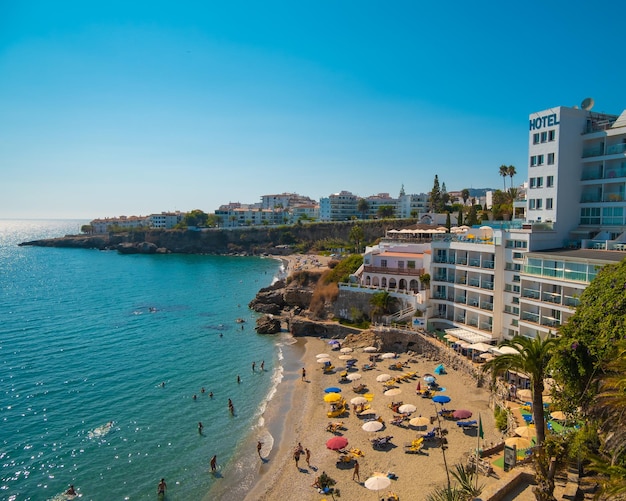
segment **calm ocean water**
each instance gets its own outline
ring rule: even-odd
[[[157,482],[164,476],[168,485],[167,500],[202,500],[215,482],[234,481],[229,472],[238,471],[236,481],[255,476],[246,470],[241,444],[262,436],[262,410],[282,376],[282,351],[289,338],[258,335],[253,331],[255,316],[246,306],[260,288],[270,284],[279,271],[280,262],[270,259],[184,255],[129,255],[91,250],[18,247],[18,242],[78,232],[83,221],[0,221],[0,497],[4,500],[32,500],[65,499],[59,495],[72,483],[84,500],[134,500],[155,499]],[[208,474],[209,460],[216,453],[220,470],[217,475]],[[228,414],[227,399],[232,398],[237,415]],[[204,423],[203,435],[198,434],[198,421]],[[265,360],[265,373],[259,370],[260,361]],[[252,373],[251,362],[256,360],[257,370]],[[102,425],[114,421],[110,429]]]

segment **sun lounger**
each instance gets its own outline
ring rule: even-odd
[[[356,448],[351,448],[349,451],[350,453],[356,457],[363,457],[364,455],[364,454],[360,449]]]
[[[477,426],[477,421],[475,420],[471,420],[473,421],[460,421],[456,422],[457,426],[461,428],[472,428]]]
[[[383,437],[379,437],[372,439],[371,440],[371,441],[373,448],[385,448],[391,441],[393,437],[391,436],[387,436]]]

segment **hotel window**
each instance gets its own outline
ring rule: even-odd
[[[546,201],[546,209],[548,210],[552,210],[553,208],[553,198],[547,198]]]
[[[533,167],[537,165],[537,156],[531,156],[530,159],[530,166]]]
[[[529,208],[530,210],[534,210],[536,205],[536,203],[535,199],[529,199]]]
[[[549,188],[553,187],[554,185],[554,176],[547,176],[546,179],[546,187]]]
[[[386,259],[382,259],[381,262],[381,266],[382,268],[386,268],[387,266],[387,261]]]
[[[543,186],[543,177],[538,177],[537,180],[537,188],[542,188]]]
[[[530,178],[530,187],[531,189],[536,187],[536,178],[532,177],[534,178]]]
[[[622,225],[624,220],[623,215],[623,207],[604,207],[602,210],[602,224],[613,225]]]
[[[581,208],[581,213],[580,224],[587,225],[596,224],[600,224],[600,207],[588,207],[586,208]]]
[[[544,155],[538,155],[537,158],[537,165],[543,165],[544,163]]]
[[[555,134],[556,136],[555,130],[549,130],[548,133],[548,141],[554,141],[555,139]]]
[[[547,131],[543,131],[545,132],[541,132],[541,143],[543,143],[547,142],[547,139],[548,135]]]
[[[537,199],[536,202],[536,206],[537,210],[541,210],[543,205],[542,203],[542,199]]]
[[[553,153],[548,153],[547,158],[547,164],[549,165],[553,165],[554,163],[555,158],[555,154]]]
[[[533,136],[533,144],[537,144],[539,143],[540,135],[539,133],[534,133]]]

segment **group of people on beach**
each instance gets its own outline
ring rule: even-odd
[[[302,455],[304,455],[307,464],[310,468],[310,457],[311,453],[308,448],[303,448],[302,444],[299,442],[295,448],[293,453],[293,457],[295,462],[296,467],[299,469],[299,461]]]

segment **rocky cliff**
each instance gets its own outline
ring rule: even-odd
[[[415,220],[404,219],[402,220],[385,220],[298,224],[289,226],[224,229],[182,230],[159,230],[133,231],[103,235],[80,235],[26,242],[19,245],[58,247],[88,248],[104,250],[119,250],[123,252],[151,253],[158,252],[214,254],[289,254],[294,245],[307,250],[316,242],[328,241],[349,242],[350,231],[356,223],[364,230],[363,242],[372,242],[383,236],[388,229],[393,228],[399,229],[415,224]]]

